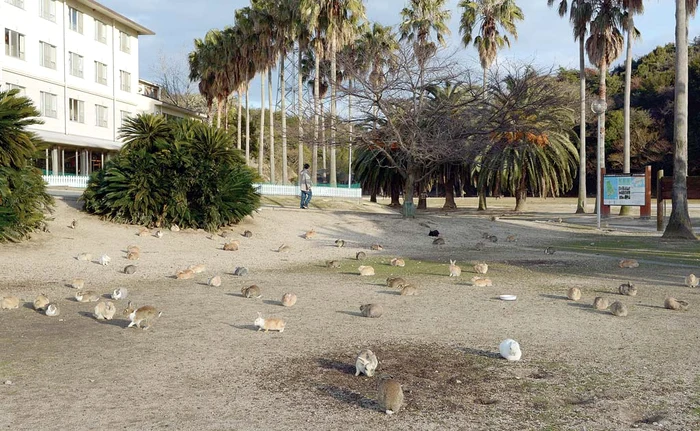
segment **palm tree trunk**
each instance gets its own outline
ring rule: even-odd
[[[221,121],[223,114],[223,100],[219,97],[217,97],[217,128],[221,128]]]
[[[629,13],[628,24],[625,69],[624,117],[624,135],[623,158],[623,173],[630,174],[630,132],[631,90],[632,56],[632,32],[634,25],[632,14]],[[620,215],[629,215],[631,212],[631,207],[627,206],[621,206],[620,211]]]
[[[527,171],[525,165],[522,168],[522,176],[518,187],[515,193],[516,205],[514,211],[519,212],[524,210],[525,208],[527,193]],[[545,195],[546,197],[546,190]]]
[[[483,68],[482,87],[483,85],[483,97],[486,98],[487,79],[487,69],[485,68]]]
[[[224,100],[223,121],[224,126],[224,130],[228,130],[228,119],[229,103],[229,99],[228,95],[227,95]]]
[[[272,98],[272,69],[268,67],[267,71],[268,83],[268,95],[269,117],[269,128],[270,168],[270,183],[276,183],[275,166],[274,132],[274,110]]]
[[[303,77],[301,72],[302,66],[302,45],[299,41],[298,61],[297,68],[297,106],[298,128],[298,172],[299,173],[303,170],[304,160],[304,146],[303,141],[304,137],[303,120]],[[315,179],[311,180],[315,182]]]
[[[330,165],[330,187],[337,187],[336,144],[336,93],[337,89],[336,74],[337,65],[336,54],[337,43],[335,30],[331,38],[331,114],[330,122],[331,120]]]
[[[580,128],[579,132],[580,140],[579,156],[580,160],[579,165],[579,182],[578,199],[576,213],[581,214],[585,213],[586,201],[586,87],[585,64],[585,41],[583,37],[579,37],[580,73]]]
[[[281,53],[280,70],[280,80],[281,102],[281,110],[282,114],[281,116],[282,138],[282,184],[284,185],[288,184],[287,148],[287,136],[286,113],[286,88],[284,72],[285,74],[285,61],[286,53]]]
[[[669,221],[663,235],[664,238],[698,239],[694,235],[688,210],[687,191],[688,150],[687,145],[688,123],[688,18],[686,7],[686,0],[676,0],[676,34],[675,85],[674,132],[674,169],[672,199],[672,209]]]
[[[241,89],[240,86],[237,92],[238,104],[237,110],[238,108],[237,115],[237,149],[241,151],[242,145],[242,129],[241,131],[242,125],[242,98]]]
[[[262,178],[263,174],[264,150],[264,145],[265,127],[264,129],[265,115],[265,70],[261,75],[261,103],[260,122],[260,126],[258,148],[258,173]]]
[[[313,93],[314,101],[314,141],[312,147],[312,182],[317,182],[318,166],[318,156],[319,134],[319,95],[320,87],[319,89],[320,61],[321,52],[322,48],[319,39],[320,35],[318,30],[315,45],[315,62],[314,89]]]
[[[246,156],[246,165],[249,166],[250,164],[250,123],[249,100],[249,84],[250,83],[246,83],[245,91],[246,118],[246,146],[245,150]],[[247,75],[246,77],[246,82],[247,82]]]
[[[322,164],[324,171],[327,169],[327,153],[326,130],[326,122],[324,108],[324,103],[323,99],[319,99],[320,107],[320,119],[321,123],[320,130],[321,136],[322,158]]]
[[[350,91],[348,95],[348,108],[349,130],[349,149],[348,172],[348,188],[350,188],[352,183],[352,152],[354,136],[354,128],[352,118],[352,98],[353,82],[351,79],[349,82]]]

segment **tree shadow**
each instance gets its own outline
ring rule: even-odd
[[[402,295],[401,294],[401,292],[399,291],[383,290],[381,290],[376,293],[398,296]]]
[[[282,306],[282,304],[280,301],[276,300],[267,299],[262,301],[263,303],[269,305],[273,305]]]
[[[242,294],[241,293],[229,292],[230,293],[226,293],[226,295],[236,297],[244,298],[246,297]]]
[[[231,327],[239,330],[254,331],[258,331],[259,328],[253,324],[240,325],[236,325],[228,323],[226,323],[227,325]]]
[[[610,314],[609,311],[603,310],[599,310],[595,309],[592,305],[583,303],[574,302],[570,302],[566,304],[568,305],[567,306],[578,308],[584,311],[596,314]]]
[[[645,304],[637,304],[636,306],[642,307],[655,309],[659,309],[666,310],[666,308],[662,306]]]
[[[355,375],[355,366],[342,362],[334,360],[323,358],[318,358],[317,362],[320,367],[329,370],[335,370],[341,372],[342,374]]]
[[[551,299],[565,300],[569,300],[570,299],[566,296],[562,295],[544,294],[541,294],[538,296]]]
[[[88,318],[98,323],[103,325],[116,326],[122,328],[126,328],[131,322],[125,319],[110,319],[112,320],[96,319],[93,313],[83,311],[77,312],[80,316]]]
[[[350,316],[359,317],[364,317],[361,312],[357,312],[342,310],[338,310],[340,311],[336,311],[336,313],[345,314]]]

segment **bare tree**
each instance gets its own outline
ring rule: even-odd
[[[188,57],[184,54],[180,56],[167,56],[163,51],[159,55],[158,63],[153,68],[153,73],[156,77],[156,84],[161,88],[160,99],[164,102],[180,108],[186,109],[200,113],[207,114],[207,109],[206,102],[199,92],[197,87],[197,83],[190,81],[188,76],[189,72],[188,67],[186,62],[175,60]]]

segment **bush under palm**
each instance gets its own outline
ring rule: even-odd
[[[6,92],[0,92],[0,242],[11,241],[15,242],[27,238],[31,232],[44,226],[46,213],[52,210],[53,200],[46,192],[46,186],[39,170],[32,165],[32,157],[37,153],[39,141],[34,134],[26,130],[26,126],[42,123],[38,118],[39,114],[29,98],[17,96],[19,90],[11,90]]]
[[[175,224],[182,227],[201,228],[211,231],[223,226],[237,223],[246,216],[251,214],[259,207],[260,197],[253,188],[254,172],[246,166],[238,150],[234,149],[232,137],[222,130],[212,128],[200,122],[192,121],[163,122],[161,117],[148,114],[130,119],[122,130],[125,145],[119,155],[108,162],[103,170],[93,174],[82,197],[85,210],[117,222],[138,224],[150,226],[168,226]]]

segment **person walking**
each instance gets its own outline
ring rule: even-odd
[[[299,179],[299,184],[301,193],[300,209],[308,209],[308,205],[312,197],[312,184],[311,177],[308,171],[309,165],[308,163],[303,165],[304,169],[300,172]]]

